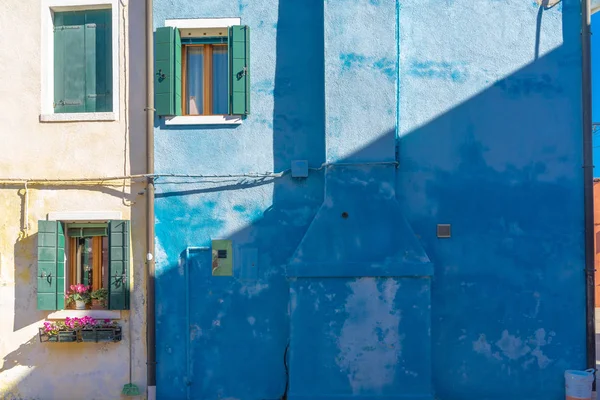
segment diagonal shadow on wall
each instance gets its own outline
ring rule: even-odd
[[[533,399],[556,397],[563,393],[562,373],[568,368],[585,367],[585,314],[583,269],[580,80],[579,76],[578,29],[564,21],[565,44],[487,86],[473,96],[398,138],[399,163],[396,190],[405,214],[436,267],[432,295],[432,341],[434,388],[439,399],[504,399],[516,396]],[[323,172],[312,172],[307,180],[294,180],[287,175],[272,182],[226,184],[227,193],[221,193],[219,184],[162,185],[157,196],[157,231],[168,265],[157,278],[157,341],[159,392],[166,398],[199,398],[219,395],[253,399],[279,399],[286,388],[286,367],[283,359],[289,334],[288,316],[289,290],[284,269],[323,198]],[[288,170],[291,160],[306,159],[317,168],[324,160],[324,85],[319,79],[313,88],[306,83],[322,77],[323,59],[317,57],[300,66],[295,49],[309,44],[315,55],[322,54],[322,31],[296,35],[297,25],[322,18],[322,4],[300,5],[281,0],[279,10],[273,125],[274,170]],[[210,239],[225,231],[234,246],[234,278],[211,276]],[[236,206],[236,196],[243,191],[272,188],[273,205],[266,210],[244,210]],[[380,139],[353,153],[352,159],[369,158],[393,132],[383,132]],[[440,240],[434,235],[437,223],[452,223],[452,239]],[[235,229],[226,228],[237,212],[245,215],[250,222]],[[190,214],[190,203],[212,207],[213,213]],[[421,79],[442,79],[432,75]]]

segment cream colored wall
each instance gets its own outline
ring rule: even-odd
[[[145,239],[144,207],[143,184],[136,184],[133,188],[75,185],[65,186],[30,183],[26,203],[23,184],[0,184],[0,399],[118,399],[123,385],[129,382],[130,364],[133,382],[145,392],[146,362],[144,290],[144,247]],[[112,122],[39,123],[41,86],[40,33],[41,25],[40,0],[5,0],[0,18],[0,52],[3,56],[0,65],[0,180],[10,178],[34,179],[93,178],[143,172],[144,152],[143,130],[140,125],[141,115],[129,113],[125,97],[129,92],[124,52],[128,51],[128,28],[122,18],[128,19],[128,5],[120,6],[120,120]],[[56,211],[121,211],[124,219],[131,219],[132,240],[131,273],[132,285],[131,310],[121,312],[121,324],[124,329],[123,341],[116,343],[78,344],[57,344],[39,343],[36,330],[49,313],[36,310],[37,221]],[[130,137],[131,120],[135,126]],[[139,80],[139,71],[133,78]],[[25,217],[29,228],[25,230]]]

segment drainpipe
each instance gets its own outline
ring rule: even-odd
[[[156,400],[156,362],[155,339],[155,271],[154,248],[155,227],[154,204],[154,97],[153,30],[153,0],[146,0],[146,20],[145,24],[146,32],[146,110],[146,153],[147,157],[146,168],[147,177],[146,208],[146,230],[147,252],[146,260],[147,292],[146,300],[147,350],[147,372],[148,400]]]
[[[591,82],[590,11],[590,0],[581,0],[581,13],[582,77],[583,136],[584,199],[585,239],[585,267],[586,289],[586,304],[587,324],[586,328],[587,368],[595,368],[595,300],[594,273],[595,269],[594,250],[594,215],[593,192],[593,169],[592,146],[592,105]]]

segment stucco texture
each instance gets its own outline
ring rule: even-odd
[[[144,244],[143,196],[136,195],[144,188],[138,185],[109,187],[105,185],[85,186],[77,184],[30,184],[26,196],[24,184],[0,184],[0,346],[0,398],[9,400],[50,399],[70,400],[119,398],[123,384],[128,383],[131,364],[132,380],[145,394],[146,364],[144,289]],[[6,56],[0,66],[0,75],[7,77],[0,82],[0,111],[2,154],[0,158],[0,179],[32,179],[97,178],[142,172],[143,151],[131,152],[131,147],[143,145],[143,130],[136,130],[141,136],[129,136],[129,126],[140,118],[128,119],[127,63],[122,53],[128,49],[128,4],[124,1],[119,10],[120,38],[120,81],[121,87],[120,120],[111,122],[40,123],[41,64],[40,55],[40,2],[36,0],[20,1],[5,1],[0,23],[5,33],[0,40],[0,49]],[[82,344],[61,344],[39,343],[38,328],[50,312],[37,310],[36,300],[37,242],[37,220],[46,220],[48,212],[121,211],[123,219],[131,219],[132,244],[131,265],[131,311],[122,311],[119,322],[123,327],[123,341],[116,343]]]
[[[287,393],[288,399],[321,400],[336,398],[379,399],[557,399],[564,396],[564,369],[585,369],[585,286],[584,273],[580,14],[578,0],[565,0],[553,7],[541,8],[535,1],[505,0],[325,0],[262,0],[214,1],[200,6],[193,0],[155,0],[153,9],[155,29],[171,18],[240,17],[251,29],[251,114],[239,127],[167,126],[160,117],[155,120],[157,174],[189,174],[197,177],[158,178],[156,204],[157,322],[157,394],[160,399],[276,399]],[[233,277],[211,276],[211,244],[212,239],[230,239],[233,245]],[[308,160],[311,169],[307,179],[292,179],[287,172],[293,160]],[[436,236],[437,224],[451,224],[451,238]],[[255,176],[264,171],[285,172],[281,175]]]

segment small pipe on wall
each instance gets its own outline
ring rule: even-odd
[[[592,144],[592,95],[591,91],[592,85],[591,59],[590,0],[581,0],[581,36],[582,58],[582,95],[583,159],[584,198],[585,254],[586,313],[586,330],[587,368],[596,368],[595,339],[595,295],[594,274],[595,270],[594,237],[593,163]]]
[[[147,294],[146,298],[147,358],[147,370],[148,400],[156,400],[156,359],[155,336],[155,273],[154,242],[155,231],[154,198],[154,94],[153,15],[153,0],[146,0],[145,4],[146,10],[145,20],[146,40],[146,155],[147,188],[146,193],[146,243],[147,247],[146,266],[146,282]]]

